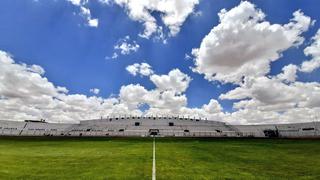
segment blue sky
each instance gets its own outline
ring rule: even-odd
[[[163,26],[163,32],[166,36],[166,43],[156,39],[157,34],[146,38],[139,36],[144,30],[143,23],[131,19],[124,7],[111,2],[106,4],[93,0],[77,5],[65,0],[40,0],[36,1],[28,0],[1,0],[0,5],[0,49],[12,55],[16,63],[25,63],[29,65],[35,64],[41,66],[45,71],[44,76],[56,86],[66,87],[70,94],[83,94],[89,96],[96,95],[89,91],[93,88],[101,89],[97,96],[105,98],[118,94],[122,85],[139,84],[150,90],[156,88],[155,84],[151,82],[147,76],[134,76],[127,71],[126,67],[132,64],[145,62],[151,66],[155,74],[164,75],[176,68],[193,79],[185,92],[187,99],[187,107],[191,108],[200,107],[213,99],[217,99],[223,108],[223,112],[234,112],[233,103],[240,100],[219,99],[219,96],[239,86],[235,83],[224,83],[220,81],[209,81],[204,78],[204,74],[193,72],[190,67],[195,67],[194,60],[185,58],[185,54],[191,55],[192,48],[199,48],[204,38],[213,28],[219,24],[219,18],[218,13],[224,8],[228,10],[239,5],[241,1],[235,0],[228,1],[216,0],[202,0],[194,6],[193,13],[190,13],[180,27],[180,31],[175,35],[171,37],[168,27],[161,20],[161,13],[155,11],[151,13],[157,20],[157,25]],[[271,69],[267,75],[274,76],[282,72],[282,68],[289,64],[300,65],[303,61],[311,59],[304,54],[303,50],[312,43],[311,39],[317,32],[320,26],[319,1],[315,0],[302,1],[278,0],[263,1],[259,0],[251,2],[266,15],[265,20],[273,24],[287,24],[292,17],[294,12],[300,9],[305,15],[309,17],[316,22],[300,35],[306,39],[299,47],[290,47],[284,50],[280,58],[271,63]],[[113,47],[126,36],[130,36],[130,42],[134,41],[141,47],[136,51],[123,56]],[[319,82],[320,69],[316,69],[309,73],[297,72],[297,81],[304,82]],[[81,14],[80,5],[89,9],[91,18],[98,19],[99,23],[97,27],[92,27],[87,24],[85,15]],[[114,52],[118,52],[118,57],[114,59],[110,58]]]

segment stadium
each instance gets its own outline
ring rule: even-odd
[[[90,179],[107,180],[221,180],[256,180],[283,179],[320,180],[320,0],[301,1],[279,0],[67,0],[0,0],[0,180],[23,179],[74,180]]]
[[[72,178],[79,179],[166,179],[243,179],[287,178],[291,179],[308,177],[313,180],[319,178],[319,155],[320,145],[318,139],[320,135],[320,122],[315,122],[284,124],[248,125],[232,125],[222,122],[204,119],[199,119],[180,117],[119,116],[115,117],[86,120],[73,124],[49,123],[44,120],[6,121],[0,120],[0,173],[0,178],[36,179],[49,178],[68,179]],[[313,159],[308,155],[313,153]],[[20,163],[15,163],[17,157]]]
[[[12,121],[0,121],[0,135],[5,136],[60,136],[83,137],[81,136],[99,137],[103,136],[120,137],[126,136],[131,137],[149,137],[153,136],[162,137],[244,137],[267,138],[316,138],[320,137],[320,122],[312,122],[289,124],[276,124],[254,125],[233,125],[213,120],[179,117],[163,117],[151,116],[147,117],[143,116],[118,116],[120,117],[104,118],[80,121],[80,123],[76,124],[48,123],[44,120],[36,121],[38,120]]]

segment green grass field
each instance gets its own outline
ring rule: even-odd
[[[253,139],[202,139],[156,138],[156,159],[157,179],[254,179],[320,179],[320,140]],[[52,138],[28,138],[0,137],[0,179],[140,179],[151,179],[152,163],[152,138],[146,138]]]

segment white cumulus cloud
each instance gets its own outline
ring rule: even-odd
[[[320,84],[316,82],[301,82],[292,80],[289,84],[285,82],[278,76],[270,77],[246,78],[241,86],[229,91],[229,92],[220,95],[220,99],[237,100],[241,101],[234,103],[233,107],[238,111],[232,113],[231,117],[241,119],[242,123],[274,123],[295,122],[312,121],[314,117],[310,112],[317,112],[320,108]],[[302,116],[304,118],[297,118]]]
[[[294,82],[296,80],[297,76],[297,73],[296,75],[298,68],[298,66],[291,64],[288,65],[283,67],[282,71],[284,71],[281,74],[277,75],[278,78],[287,82]]]
[[[131,39],[128,35],[123,38],[119,39],[117,43],[113,46],[114,51],[111,57],[107,56],[106,59],[116,59],[121,55],[128,55],[137,52],[139,50],[140,46],[136,41],[132,40]]]
[[[92,18],[91,12],[89,8],[86,7],[86,3],[87,5],[89,1],[87,0],[66,0],[75,6],[79,7],[80,9],[80,15],[81,15],[86,19],[87,23],[88,26],[93,27],[98,27],[99,21],[97,18]]]
[[[313,39],[313,43],[309,46],[304,49],[304,52],[306,56],[311,56],[312,58],[312,59],[308,61],[304,61],[301,65],[300,71],[309,73],[316,69],[320,67],[320,30],[318,30],[316,34],[312,39]]]
[[[94,89],[90,89],[90,92],[97,95],[98,94],[100,93],[100,89],[96,88],[92,88]]]
[[[199,0],[145,0],[141,1],[133,0],[114,0],[114,2],[120,6],[125,8],[129,17],[133,20],[143,23],[144,27],[144,31],[141,35],[142,37],[149,38],[152,34],[157,33],[162,33],[162,26],[160,26],[156,19],[152,14],[152,12],[158,12],[162,14],[161,19],[164,25],[168,28],[170,32],[170,36],[175,36],[179,32],[182,25],[188,16],[193,12],[194,8],[199,2]]]
[[[293,13],[293,17],[288,24],[272,24],[265,20],[265,14],[253,4],[247,1],[242,1],[239,5],[229,10],[222,9],[219,14],[220,23],[211,30],[209,34],[204,37],[199,48],[192,50],[195,57],[195,66],[194,70],[199,73],[204,74],[206,79],[210,80],[217,80],[223,82],[240,83],[244,76],[248,76],[255,77],[262,76],[268,73],[270,69],[270,62],[275,61],[281,56],[281,52],[291,47],[300,45],[304,39],[301,35],[312,23],[311,18],[305,15],[299,10]]]
[[[0,119],[11,120],[38,119],[42,118],[47,119],[52,122],[62,121],[63,122],[74,122],[82,119],[97,118],[101,115],[109,115],[121,113],[137,114],[137,111],[131,111],[125,106],[119,103],[119,100],[115,98],[109,98],[105,99],[98,97],[90,97],[80,94],[68,94],[68,88],[56,86],[45,77],[44,76],[44,71],[40,66],[34,65],[19,64],[15,62],[11,55],[3,51],[0,51]]]
[[[158,89],[163,90],[171,90],[178,93],[183,92],[188,88],[189,84],[192,79],[188,75],[183,73],[178,69],[173,69],[167,74],[169,75],[159,75],[153,74],[155,75],[150,76],[150,80],[156,85]]]
[[[100,118],[100,116],[137,115],[177,115],[188,114],[198,117],[219,117],[223,115],[221,107],[217,100],[212,100],[201,108],[187,108],[187,98],[184,93],[192,79],[177,69],[172,70],[166,75],[158,75],[154,76],[152,82],[156,84],[156,88],[148,90],[144,87],[138,84],[130,84],[122,86],[118,95],[107,98],[96,97],[100,90],[95,88],[89,90],[96,96],[88,96],[81,94],[69,94],[67,88],[54,85],[44,75],[44,69],[37,65],[17,64],[10,54],[0,50],[0,119],[9,120],[39,119],[41,118],[46,119],[51,122],[76,122],[80,120],[87,119]],[[146,103],[149,107],[147,110],[141,111],[140,107]],[[163,86],[166,82],[168,87]]]
[[[142,76],[149,76],[153,74],[154,73],[151,66],[147,63],[143,63],[139,64],[140,63],[137,63],[130,65],[126,67],[126,70],[131,74],[134,76],[137,76],[135,75],[140,74]]]
[[[115,50],[120,50],[120,53],[123,55],[127,55],[134,52],[137,52],[140,47],[140,45],[135,42],[137,41],[134,41],[130,42],[130,36],[126,36],[125,38],[119,40],[119,41],[114,47]]]

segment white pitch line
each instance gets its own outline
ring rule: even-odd
[[[153,160],[152,175],[152,180],[156,180],[156,165],[155,150],[155,138],[154,136],[153,143]]]

